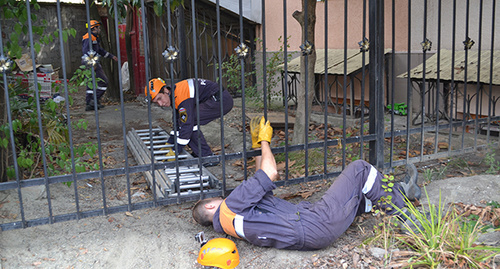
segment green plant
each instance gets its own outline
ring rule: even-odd
[[[20,79],[9,85],[10,94],[9,98],[12,105],[11,111],[13,120],[11,125],[7,123],[0,125],[0,130],[4,135],[1,140],[0,146],[4,148],[8,148],[10,136],[10,126],[14,134],[14,142],[16,146],[17,158],[18,165],[22,174],[22,178],[32,178],[42,160],[41,139],[39,135],[39,127],[36,98],[28,95],[25,99],[18,96],[25,96],[26,89],[22,86]],[[44,136],[46,157],[49,176],[71,171],[70,150],[67,122],[63,116],[65,107],[63,102],[57,103],[50,99],[40,102],[40,118]],[[82,157],[93,158],[98,147],[90,142],[83,145],[77,145],[75,151],[75,163],[77,172],[81,172],[93,165],[83,161]],[[87,123],[84,119],[73,123],[72,129],[77,130],[87,128]],[[10,166],[7,171],[8,178],[15,178],[14,167]],[[74,88],[70,87],[70,91],[74,91]],[[71,96],[68,102],[72,103]]]
[[[490,144],[490,148],[487,153],[484,159],[485,162],[489,167],[486,173],[491,174],[498,174],[500,170],[500,161],[497,161],[495,158],[496,155],[494,150],[492,146]]]
[[[28,16],[25,2],[12,0],[3,0],[0,11],[3,15],[3,19],[8,20],[12,20],[14,23],[4,48],[8,55],[13,58],[21,58],[25,45],[20,44],[24,35],[26,35],[28,28]],[[42,45],[48,44],[54,41],[59,35],[59,31],[57,30],[51,33],[46,33],[47,21],[45,20],[38,21],[36,13],[32,12],[31,14],[32,28],[32,32],[39,36],[34,43],[34,49],[37,54],[40,50]],[[74,28],[62,29],[63,41],[66,42],[69,36],[75,37],[76,31]],[[32,10],[37,11],[41,8],[36,0],[31,0],[30,2]]]
[[[78,90],[78,87],[83,86],[93,89],[94,87],[94,82],[92,78],[92,70],[84,65],[80,65],[78,69],[73,73],[73,75],[70,80],[70,85],[73,90],[74,91]],[[98,82],[103,81],[100,77],[95,76],[95,84],[97,85]]]
[[[233,94],[237,95],[241,94],[241,81],[242,77],[241,72],[242,61],[236,54],[232,54],[228,60],[223,62],[221,66],[223,71],[222,76],[226,81],[227,87]],[[254,105],[260,105],[262,102],[262,93],[258,90],[263,87],[263,82],[258,79],[256,84],[253,80],[254,75],[263,76],[263,72],[259,73],[255,70],[264,70],[263,65],[254,59],[249,62],[256,69],[249,70],[245,70],[244,74],[245,86],[245,93],[246,101]],[[281,43],[280,50],[266,54],[266,87],[270,90],[274,89],[281,81],[280,71],[282,70],[284,45],[281,36],[277,39]],[[272,96],[281,96],[281,91],[272,92],[268,90],[268,102],[270,103]],[[292,54],[287,54],[287,61],[291,60]],[[256,41],[262,44],[262,40],[257,38]]]
[[[12,130],[14,134],[14,142],[16,146],[18,168],[19,166],[22,178],[32,178],[37,171],[42,159],[41,138],[38,134],[39,128],[36,97],[34,98],[33,87],[26,89],[29,85],[24,85],[20,77],[9,84],[9,99],[11,104],[12,122]],[[70,146],[69,142],[67,121],[63,115],[65,114],[65,107],[64,102],[57,103],[50,99],[39,102],[40,108],[40,119],[43,130],[48,176],[71,172]],[[89,159],[93,158],[97,149],[97,145],[90,143],[79,145],[74,145],[75,159],[75,168],[76,172],[82,172],[96,165],[84,161],[84,158]],[[0,144],[2,148],[7,149],[10,137],[9,124],[0,125],[0,130],[3,134]],[[87,128],[87,123],[84,119],[72,123],[73,130],[83,130]],[[12,165],[7,168],[7,175],[10,179],[15,177],[15,171]],[[69,93],[73,93],[77,91],[78,85],[70,84]],[[70,94],[68,101],[70,105],[74,102]],[[72,79],[72,81],[77,81],[76,77],[81,75],[77,73]],[[90,70],[81,72],[90,72]]]
[[[226,79],[227,87],[233,94],[237,95],[241,95],[241,68],[242,70],[241,62],[242,60],[236,54],[232,54],[227,61],[222,62],[222,78]],[[245,82],[245,93],[248,97],[253,98],[256,94],[256,87],[253,82],[252,78],[255,73],[255,70],[251,71],[245,70],[244,78]],[[218,68],[218,64],[216,64],[216,68]]]
[[[283,37],[281,36],[277,39],[280,44],[278,51],[266,53],[266,86],[268,90],[268,103],[271,103],[271,97],[281,97],[282,93],[281,91],[270,91],[277,87],[281,81],[281,71],[283,70],[284,56],[284,44]],[[292,58],[292,53],[287,53],[286,59],[289,63]],[[263,66],[260,64],[256,64],[256,70],[264,70]],[[261,39],[257,38],[257,42],[262,46],[263,43]],[[291,47],[287,41],[287,48]],[[286,39],[289,40],[290,36]],[[259,87],[264,85],[259,85]],[[263,75],[264,74],[258,74]]]
[[[428,168],[423,170],[424,172],[425,183],[426,182],[431,182],[432,180],[436,180],[443,179],[445,176],[446,171],[448,170],[448,166],[443,166],[440,168]]]
[[[397,208],[398,214],[408,221],[400,222],[397,218],[389,216],[387,221],[392,225],[384,225],[383,230],[378,230],[375,237],[365,241],[366,244],[383,244],[386,249],[393,248],[404,248],[405,256],[398,256],[387,267],[397,264],[401,267],[415,267],[436,268],[440,267],[453,268],[457,267],[466,268],[490,268],[487,263],[500,252],[500,248],[479,245],[475,242],[481,230],[480,221],[468,219],[457,214],[453,207],[446,209],[440,198],[437,206],[431,203],[426,191],[428,206],[417,209],[410,201],[406,201],[406,209]],[[382,233],[388,236],[381,242]]]

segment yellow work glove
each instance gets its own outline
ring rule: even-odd
[[[271,126],[269,121],[266,121],[264,117],[262,117],[260,121],[259,127],[259,133],[258,138],[259,146],[261,141],[268,141],[270,144],[273,133],[273,129]]]
[[[162,150],[168,150],[168,151],[165,155],[166,157],[170,157],[175,156],[175,153],[173,149],[173,145],[172,147],[162,148]],[[167,161],[173,161],[176,159],[174,158],[170,159],[167,159]],[[172,144],[166,143],[165,143],[165,145],[167,145],[168,146]]]
[[[264,118],[261,116],[257,116],[253,118],[252,118],[250,122],[250,130],[252,141],[252,148],[260,148],[260,144],[258,140],[259,133],[260,127],[260,122],[261,118]]]

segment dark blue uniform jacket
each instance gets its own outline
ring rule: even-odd
[[[254,244],[259,246],[280,248],[283,249],[303,249],[304,243],[304,233],[300,219],[300,214],[297,205],[291,203],[279,198],[273,196],[272,190],[277,187],[262,170],[258,170],[254,176],[243,182],[237,187],[232,192],[225,200],[227,205],[230,210],[239,215],[243,216],[244,224],[243,226],[245,239]],[[216,232],[225,233],[219,220],[220,207],[214,214],[213,225]]]

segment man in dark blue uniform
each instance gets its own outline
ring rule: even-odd
[[[294,204],[273,196],[272,190],[276,187],[273,181],[279,178],[274,157],[269,145],[272,135],[272,126],[261,117],[257,132],[251,124],[252,141],[261,144],[262,156],[257,161],[257,171],[254,176],[243,182],[231,192],[227,198],[223,199],[219,197],[200,200],[193,209],[193,218],[203,226],[213,225],[215,231],[228,234],[238,238],[244,239],[255,245],[282,249],[309,250],[321,249],[329,245],[348,229],[356,216],[362,213],[371,211],[372,205],[376,205],[390,214],[398,212],[387,203],[380,202],[388,199],[399,208],[405,208],[404,196],[396,183],[391,191],[385,191],[381,178],[385,177],[366,161],[359,160],[351,162],[333,183],[320,200],[314,203],[304,201],[298,204]],[[417,185],[415,176],[408,185]]]
[[[88,57],[88,53],[91,49],[102,57],[114,59],[112,60],[117,61],[117,57],[103,49],[99,44],[100,40],[99,37],[101,29],[101,23],[95,20],[90,20],[91,34],[91,38],[89,38],[89,34],[87,32],[82,38],[82,65],[89,65],[86,61]],[[99,62],[94,65],[94,69],[97,80],[97,86],[96,93],[98,109],[105,107],[100,103],[100,99],[107,89],[108,85],[108,79],[104,72],[103,68]],[[86,111],[94,110],[94,101],[93,97],[94,91],[87,86],[86,93]]]
[[[192,150],[194,157],[203,157],[213,155],[212,151],[199,128],[197,118],[196,98],[199,98],[199,121],[200,125],[204,125],[216,119],[221,117],[221,101],[223,105],[223,115],[227,114],[233,107],[233,100],[228,91],[224,89],[221,95],[219,85],[212,81],[204,79],[189,79],[180,81],[174,85],[174,89],[170,89],[161,78],[151,79],[149,84],[145,88],[145,95],[150,97],[152,101],[162,107],[169,107],[175,105],[176,113],[173,113],[173,121],[177,121],[177,135],[175,136],[174,130],[171,131],[168,144],[174,144],[174,139],[177,138],[178,150],[181,151],[184,146],[188,145]],[[198,141],[201,145],[201,153],[199,150],[199,146]],[[210,163],[207,165],[214,165]]]

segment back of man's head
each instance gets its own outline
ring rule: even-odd
[[[213,222],[213,214],[212,214],[207,210],[205,206],[213,201],[217,199],[221,199],[218,197],[214,197],[216,198],[209,198],[198,201],[195,205],[192,212],[193,217],[196,222],[203,226],[211,226]]]

